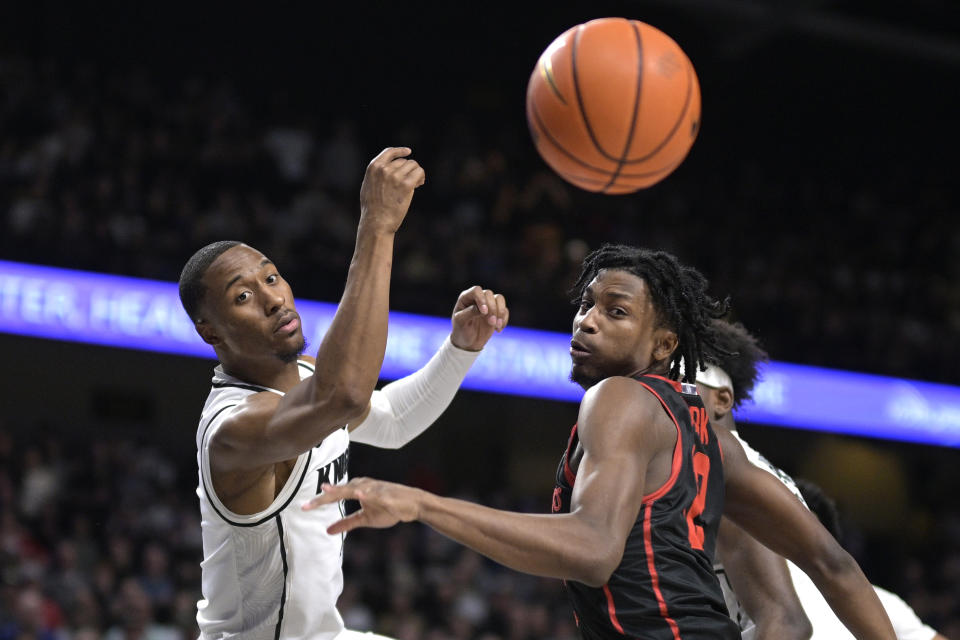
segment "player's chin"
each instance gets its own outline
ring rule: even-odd
[[[602,378],[597,375],[596,372],[590,371],[584,364],[574,364],[571,369],[570,376],[569,375],[570,380],[585,389],[589,388],[601,380]]]
[[[284,344],[279,346],[276,352],[277,357],[282,361],[288,363],[294,361],[305,351],[306,343],[302,333],[298,333],[289,337]]]

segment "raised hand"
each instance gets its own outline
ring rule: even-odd
[[[502,331],[509,321],[509,312],[504,296],[474,285],[460,294],[453,310],[452,323],[451,342],[460,349],[475,351],[481,350],[495,331]]]
[[[404,147],[387,147],[368,164],[360,191],[361,213],[360,225],[372,225],[374,229],[391,233],[396,231],[407,214],[415,189],[425,182],[425,172],[416,161],[410,158],[411,149]]]
[[[359,527],[388,528],[398,523],[416,520],[419,512],[419,498],[423,492],[408,486],[365,478],[357,478],[344,485],[322,484],[322,493],[305,503],[301,508],[306,511],[345,499],[352,499],[360,501],[361,509],[336,522],[327,529],[328,534],[339,534]]]

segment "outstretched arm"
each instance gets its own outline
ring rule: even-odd
[[[779,480],[769,473],[750,463],[736,439],[725,430],[719,428],[716,432],[723,446],[726,487],[725,515],[769,548],[793,562],[809,575],[839,618],[857,638],[896,640],[893,628],[875,592],[855,561],[820,523]]]
[[[362,417],[350,425],[351,440],[383,448],[400,448],[428,428],[443,412],[452,400],[472,364],[494,332],[502,330],[508,322],[509,312],[502,295],[475,286],[461,292],[455,305],[452,318],[453,329],[449,337],[424,367],[410,375],[385,385],[381,390],[373,393],[368,410]]]
[[[583,451],[569,514],[526,514],[496,510],[460,500],[445,498],[400,485],[360,477],[343,486],[324,485],[322,494],[304,505],[305,509],[344,499],[359,499],[362,508],[329,528],[331,534],[362,527],[389,527],[400,521],[420,520],[441,533],[510,568],[535,575],[573,580],[596,586],[604,584],[621,561],[627,537],[641,507],[647,465],[656,447],[670,448],[653,426],[654,419],[662,418],[662,410],[652,395],[637,393],[635,381],[624,378],[610,378],[592,388],[584,397],[577,424]]]
[[[355,248],[341,301],[317,352],[315,374],[294,387],[280,399],[274,394],[257,394],[245,406],[226,419],[211,441],[211,463],[218,473],[253,470],[269,464],[291,459],[314,446],[329,434],[363,412],[367,406],[380,372],[386,344],[390,281],[394,236],[407,212],[415,189],[424,182],[424,171],[410,156],[409,148],[387,148],[368,164],[361,190],[361,213]]]
[[[787,565],[783,558],[764,546],[727,518],[721,518],[717,545],[717,556],[743,608],[756,625],[755,640],[809,640],[813,630],[794,588]]]

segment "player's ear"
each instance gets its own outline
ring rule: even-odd
[[[676,349],[678,344],[678,338],[676,332],[665,328],[658,328],[654,334],[654,340],[653,359],[658,362],[668,360]]]
[[[734,400],[734,396],[732,390],[728,387],[719,387],[714,390],[715,404],[715,412],[718,418],[723,417],[730,413],[732,411]]]
[[[200,319],[195,322],[195,328],[202,339],[208,344],[215,347],[219,345],[222,341],[219,335],[211,323],[202,319]]]

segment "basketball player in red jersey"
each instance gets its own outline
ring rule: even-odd
[[[694,393],[695,371],[687,373],[688,386],[678,382],[681,360],[701,364],[719,355],[710,321],[723,315],[727,306],[707,296],[705,278],[667,253],[622,246],[606,246],[588,256],[576,288],[581,294],[571,342],[572,378],[587,390],[558,472],[552,514],[537,515],[506,512],[438,496],[414,488],[362,478],[340,487],[324,485],[322,494],[303,505],[307,509],[346,498],[359,500],[361,509],[328,528],[332,534],[361,526],[386,527],[401,521],[420,520],[445,535],[517,571],[564,579],[584,639],[631,637],[655,640],[740,638],[738,628],[728,617],[712,566],[720,512],[809,573],[837,613],[858,638],[894,640],[894,633],[878,598],[854,560],[776,478],[749,463],[736,440],[711,428],[701,399]]]

